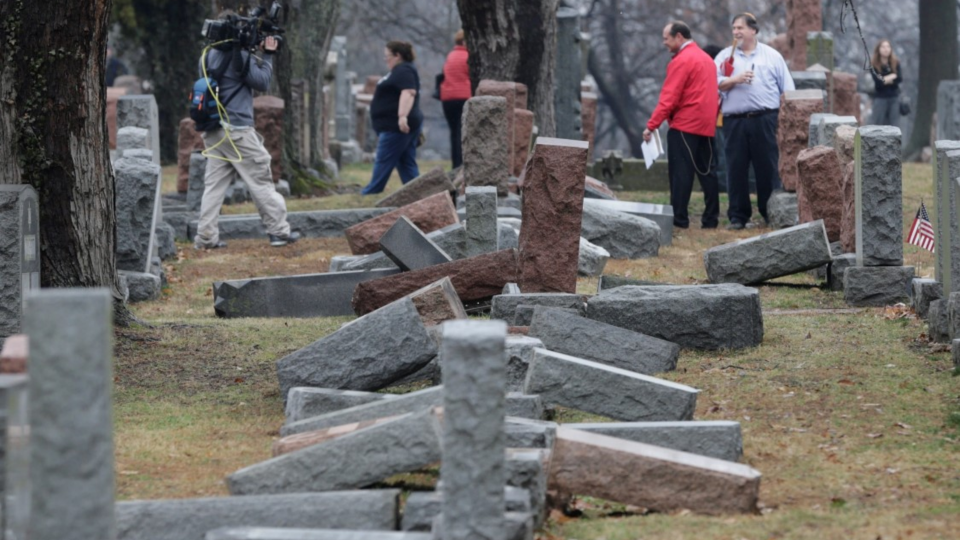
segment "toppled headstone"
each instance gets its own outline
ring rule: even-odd
[[[292,230],[299,230],[303,238],[342,237],[347,228],[387,213],[391,209],[371,208],[290,212],[286,216]],[[263,239],[267,234],[259,214],[222,215],[218,221],[220,239],[229,241],[235,239]],[[197,232],[198,222],[194,220],[188,224],[188,237],[193,238]]]
[[[669,283],[657,282],[653,281],[636,279],[614,275],[601,275],[598,284],[598,292],[607,290],[623,286],[657,286],[670,285]]]
[[[343,436],[380,424],[398,419],[398,415],[380,418],[347,424],[285,436],[274,442],[271,453],[274,457],[290,453]]]
[[[497,218],[497,189],[493,186],[467,186],[465,195],[466,217],[466,256],[471,257],[497,251],[499,234]]]
[[[809,128],[810,116],[815,113],[822,113],[824,109],[824,102],[822,89],[788,91],[784,93],[778,118],[777,143],[779,150],[779,159],[778,170],[785,191],[793,191],[797,189],[798,176],[796,164],[796,159],[800,151],[808,147],[809,139]]]
[[[510,326],[516,326],[516,316],[517,308],[522,305],[562,308],[571,308],[582,312],[585,304],[586,296],[577,294],[565,293],[523,293],[519,294],[503,294],[493,297],[491,308],[491,318],[505,320]]]
[[[375,531],[395,530],[399,512],[399,490],[365,490],[321,493],[308,493],[188,499],[125,501],[116,503],[117,540],[202,540],[208,531],[223,527],[257,526],[262,527],[294,527]]]
[[[467,314],[460,299],[449,277],[445,277],[406,296],[414,302],[424,324],[429,327],[450,320],[467,318]]]
[[[696,403],[697,390],[687,386],[559,353],[538,349],[529,368],[524,390],[527,394],[538,394],[545,402],[564,406],[624,421],[649,420],[688,420],[692,418]]]
[[[374,205],[379,208],[396,207],[405,206],[441,192],[454,193],[456,190],[444,171],[438,167],[412,180],[390,195],[381,199]]]
[[[133,303],[155,300],[159,298],[161,293],[161,278],[150,273],[117,270],[118,272],[125,280],[129,293],[128,302]]]
[[[508,415],[504,428],[508,448],[534,448],[551,449],[555,438],[555,434],[558,424],[554,422],[544,421],[536,419],[512,417]]]
[[[403,271],[416,270],[451,261],[451,257],[430,239],[406,216],[400,216],[393,226],[382,235],[379,241],[380,247],[384,254],[389,258]]]
[[[638,373],[650,375],[675,369],[680,351],[680,345],[553,308],[537,308],[530,329],[530,335],[540,340],[546,349]]]
[[[209,531],[202,540],[432,540],[433,535],[425,533],[386,531],[381,532],[322,529],[304,529],[257,527],[226,527]]]
[[[398,269],[380,269],[376,270],[282,276],[214,282],[213,286],[214,308],[217,316],[225,318],[250,317],[312,317],[353,315],[351,303],[354,290],[358,283],[400,273]]]
[[[585,199],[584,206],[599,209],[616,211],[649,219],[658,225],[661,231],[660,238],[660,247],[672,245],[673,226],[674,214],[672,205],[653,204],[629,201]]]
[[[507,380],[506,387],[508,391],[521,391],[525,380],[528,367],[533,358],[533,354],[535,349],[544,347],[543,341],[534,337],[526,336],[509,335],[506,340],[507,372]]]
[[[416,413],[410,413],[393,420],[374,425],[345,436],[314,445],[238,470],[227,477],[227,485],[232,495],[254,495],[338,490],[362,488],[393,475],[418,469],[440,459],[440,421],[432,409]]]
[[[316,386],[328,388],[359,390],[378,390],[426,365],[437,353],[436,343],[429,336],[413,301],[409,299],[402,299],[348,323],[333,333],[303,348],[280,359],[276,364],[282,395],[286,395],[293,386]]]
[[[745,465],[568,428],[560,426],[551,459],[549,488],[564,493],[586,495],[662,511],[686,509],[705,514],[719,514],[735,512],[755,512],[759,493],[760,473],[754,469]]]
[[[645,218],[617,211],[612,211],[598,208],[592,205],[585,205],[583,211],[583,217],[581,227],[581,236],[589,241],[606,249],[614,259],[634,259],[658,256],[661,234],[660,227],[654,222]]]
[[[391,399],[394,395],[381,393],[309,387],[296,387],[290,389],[286,398],[285,416],[287,425],[297,421],[370,403]]]
[[[578,267],[578,274],[582,276],[593,277],[601,275],[611,254],[605,249],[588,241],[580,236]]]
[[[548,411],[539,395],[534,395],[524,394],[520,392],[508,392],[506,396],[506,415],[510,417],[534,420],[541,420],[546,416]]]
[[[901,153],[901,133],[899,128],[888,126],[866,126],[859,128],[855,143],[856,167],[856,244],[857,261],[859,266],[899,266],[903,264],[902,172]]]
[[[565,424],[564,428],[599,434],[657,446],[737,463],[742,455],[742,436],[739,422],[729,421],[681,421],[679,422],[629,422]]]
[[[926,319],[928,314],[930,304],[932,301],[944,298],[943,286],[934,279],[918,278],[912,279],[913,299],[913,307],[918,317],[922,319]]]
[[[713,283],[735,283],[748,284],[757,283],[819,267],[830,262],[832,257],[826,231],[822,220],[818,220],[708,249],[704,253],[703,258],[709,280]]]
[[[531,508],[535,521],[535,526],[540,527],[545,519],[546,515],[547,465],[549,458],[549,451],[540,449],[525,449],[507,448],[506,455],[507,485],[527,490],[530,494]]]
[[[776,229],[781,229],[794,226],[799,223],[798,200],[796,193],[791,193],[784,191],[777,191],[772,193],[767,203],[767,210],[770,226]]]
[[[434,519],[441,514],[445,499],[442,491],[429,491],[427,492],[414,492],[410,494],[405,502],[403,516],[400,529],[404,531],[429,531],[433,528]],[[530,494],[524,489],[511,486],[504,486],[504,504],[507,512],[530,512]]]
[[[844,301],[853,306],[868,306],[881,307],[902,302],[909,302],[911,291],[912,281],[915,276],[914,267],[892,266],[881,266],[871,267],[855,266],[846,269],[844,276]]]
[[[0,185],[0,231],[4,231],[0,238],[0,342],[7,337],[21,332],[22,326],[23,309],[27,292],[40,288],[40,248],[38,196],[33,187],[23,184],[15,185]]]
[[[702,349],[736,349],[760,345],[763,338],[763,320],[758,290],[737,284],[692,286],[625,286],[603,291],[588,300],[586,314],[589,318],[673,342],[685,348]]]
[[[520,276],[519,285],[525,292],[575,292],[578,268],[580,228],[583,217],[584,181],[588,150],[587,142],[542,137],[538,139],[533,154],[524,173],[523,224],[520,234],[518,255]]]
[[[286,423],[280,430],[281,437],[325,429],[333,427],[421,411],[442,405],[442,385],[400,395],[393,395],[387,398],[324,414]]]
[[[443,277],[450,277],[456,291],[462,301],[467,302],[489,298],[499,293],[507,282],[517,282],[516,250],[503,250],[496,252],[404,273],[359,284],[354,292],[353,305],[355,312],[359,315],[368,313],[383,306]]]
[[[465,258],[465,227],[461,224],[457,223],[427,234],[425,236],[453,260]],[[338,271],[370,270],[380,268],[399,268],[384,252],[380,251],[368,255],[358,256],[352,256],[357,258],[344,262],[342,267]]]
[[[842,173],[836,152],[828,146],[815,146],[801,151],[797,159],[799,178],[797,189],[799,223],[806,223],[816,220],[823,219],[829,241],[838,241],[840,237],[841,220],[843,209],[843,200],[840,196]]]
[[[501,196],[507,195],[507,182],[510,170],[509,156],[510,150],[506,144],[505,136],[508,119],[507,101],[504,97],[490,96],[475,96],[464,104],[462,134],[463,170],[466,186],[495,186]]]
[[[363,254],[372,253],[378,250],[380,238],[392,227],[401,216],[405,216],[424,232],[428,233],[458,222],[456,210],[448,193],[442,192],[347,228],[344,232],[353,254]]]

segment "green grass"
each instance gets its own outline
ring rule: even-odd
[[[709,517],[682,512],[660,514],[586,497],[576,499],[577,518],[554,512],[539,537],[585,540],[686,539],[743,539],[956,538],[960,525],[960,383],[946,348],[925,342],[925,325],[904,308],[849,310],[840,293],[824,290],[812,276],[802,273],[759,287],[764,313],[764,341],[760,347],[738,351],[682,352],[677,370],[662,377],[700,389],[696,419],[740,421],[744,439],[743,462],[763,472],[758,515]],[[226,251],[196,252],[182,244],[179,260],[166,264],[171,283],[160,301],[136,305],[133,310],[153,327],[117,330],[115,407],[118,496],[124,499],[226,494],[222,478],[237,469],[267,458],[284,417],[275,372],[275,360],[331,332],[350,319],[216,319],[212,304],[212,280],[326,271],[332,255],[350,253],[344,239],[307,239],[279,250],[268,250],[261,240],[234,241]],[[756,232],[677,230],[673,246],[664,248],[656,259],[609,262],[607,273],[684,284],[704,283],[703,250]],[[904,223],[912,221],[922,195],[931,203],[931,166],[907,164],[904,169]],[[327,198],[290,200],[291,211],[372,205],[378,198],[347,194]],[[389,479],[388,484],[418,490],[436,483],[436,469]],[[932,255],[912,246],[905,246],[905,259],[923,275],[931,275]],[[345,183],[362,186],[369,177],[369,164],[344,169]],[[666,203],[667,193],[620,193],[622,199]],[[558,422],[595,421],[597,417],[561,408],[557,415]],[[595,293],[597,279],[579,279],[579,292]],[[702,196],[694,194],[690,214],[703,212]],[[230,212],[251,212],[252,206],[231,207]],[[400,186],[394,178],[387,191]]]

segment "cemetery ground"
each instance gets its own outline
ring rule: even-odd
[[[743,462],[763,472],[758,515],[707,517],[688,513],[660,514],[588,498],[576,499],[574,517],[554,512],[541,537],[586,539],[685,538],[722,539],[753,538],[949,538],[960,528],[960,378],[954,377],[948,346],[927,343],[924,324],[907,308],[849,309],[841,293],[819,288],[815,278],[803,273],[759,286],[764,313],[764,340],[760,347],[732,352],[681,352],[677,370],[659,376],[701,389],[695,419],[740,421],[743,432]],[[178,244],[179,258],[166,264],[169,285],[159,301],[136,304],[131,309],[150,326],[117,329],[114,408],[118,500],[227,495],[224,477],[242,467],[268,458],[285,417],[274,366],[277,359],[335,330],[351,317],[306,319],[217,319],[213,312],[212,281],[262,276],[324,272],[333,255],[350,253],[345,239],[309,239],[274,250],[263,240],[233,240],[227,249],[199,252],[186,243]],[[704,249],[765,231],[700,230],[695,220],[694,228],[675,231],[673,246],[661,248],[659,258],[608,262],[605,273],[679,284],[705,284]],[[924,194],[931,194],[931,165],[904,165],[904,217],[906,231]],[[348,195],[287,201],[290,211],[371,206],[379,198]],[[437,469],[391,478],[388,483],[414,490],[435,484]],[[905,245],[905,264],[916,265],[920,277],[933,277],[933,255]],[[345,182],[364,184],[369,177],[369,165],[356,165],[341,171]],[[622,199],[668,204],[667,193],[619,192]],[[562,422],[599,419],[561,408],[556,419]],[[579,278],[579,293],[596,293],[597,279]],[[173,168],[165,171],[164,192],[173,191]],[[253,213],[250,204],[225,208],[228,213]],[[691,214],[702,212],[702,195],[694,193]],[[400,186],[395,177],[387,190]]]

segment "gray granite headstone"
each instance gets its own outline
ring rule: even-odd
[[[940,140],[960,140],[960,80],[943,80],[938,84],[937,101],[937,119],[936,138]]]
[[[823,91],[827,89],[826,73],[818,71],[792,71],[791,75],[794,81],[796,90],[819,90]]]
[[[467,258],[497,251],[498,247],[498,227],[497,188],[492,186],[466,186],[466,246]]]
[[[915,276],[915,269],[911,266],[857,266],[847,268],[844,273],[844,301],[850,305],[861,307],[881,307],[902,302],[909,302],[912,291],[912,281]]]
[[[345,229],[393,210],[395,208],[355,208],[355,209],[288,212],[287,217],[292,229],[299,230],[304,238],[332,237],[342,237]],[[263,239],[267,234],[259,214],[222,215],[219,221],[220,239],[228,241],[234,239]],[[198,221],[191,221],[188,225],[188,237],[192,238],[197,234]]]
[[[935,251],[935,277],[943,284],[944,292],[947,296],[956,289],[956,284],[960,282],[960,219],[956,206],[958,202],[956,178],[960,177],[960,162],[955,153],[960,150],[960,141],[950,140],[939,140],[934,143],[933,161],[934,185],[933,205],[935,205],[934,234],[937,247]]]
[[[653,204],[637,202],[593,199],[584,199],[584,207],[588,206],[613,210],[646,218],[656,223],[660,228],[660,246],[672,246],[673,223],[674,214],[672,205]]]
[[[821,120],[825,118],[836,117],[837,115],[830,113],[813,113],[810,117],[809,124],[808,143],[808,147],[812,148],[821,144],[820,139],[820,130],[819,128]]]
[[[370,531],[319,529],[278,528],[260,527],[230,527],[217,529],[207,533],[202,540],[431,540],[435,537],[429,533],[420,532]]]
[[[739,461],[742,454],[742,436],[739,422],[729,421],[682,421],[678,422],[641,422],[565,424],[566,428],[575,429],[668,448],[734,462]]]
[[[903,226],[901,132],[899,128],[890,126],[866,126],[858,129],[855,141],[855,160],[856,250],[858,266],[899,266],[903,264]]]
[[[30,429],[27,413],[27,394],[28,380],[26,375],[0,375],[0,537],[7,539],[26,539],[27,521],[30,513],[29,444]]]
[[[133,126],[128,126],[117,129],[116,142],[117,157],[125,157],[129,151],[144,149],[151,152],[150,160],[152,161],[152,149],[149,130],[141,127]]]
[[[581,48],[580,15],[577,9],[561,6],[557,11],[557,24],[555,68],[554,72],[555,82],[554,104],[555,110],[556,138],[576,140],[583,140],[580,96],[582,75],[581,70]]]
[[[835,147],[834,141],[837,128],[841,126],[850,126],[856,128],[860,126],[855,116],[829,116],[821,118],[818,128],[818,144],[824,146]]]
[[[8,185],[0,185],[0,259],[0,345],[4,339],[21,331],[23,311],[27,291],[40,288],[40,248],[38,199],[35,189],[28,185]]]
[[[381,251],[403,271],[417,270],[449,262],[453,259],[439,246],[435,243],[405,216],[401,216],[391,228],[381,236],[380,241]]]
[[[112,411],[112,296],[107,289],[48,289],[28,295],[24,318],[24,332],[30,338],[29,381],[31,514],[29,519],[28,536],[34,540],[73,539],[113,539],[116,533],[114,509],[114,460]]]
[[[118,269],[140,272],[150,272],[151,257],[155,249],[155,231],[160,205],[160,189],[161,171],[159,166],[153,163],[131,158],[121,158],[114,163],[116,175],[116,207],[117,229],[116,264]]]
[[[509,169],[509,150],[503,134],[506,130],[507,117],[506,98],[495,96],[477,96],[468,100],[464,107],[462,121],[463,176],[466,186],[496,186],[500,195],[506,195]]]
[[[188,211],[193,212],[199,212],[201,208],[202,199],[205,187],[205,176],[207,160],[200,152],[195,152],[190,154],[188,185],[188,189],[186,199],[186,206]]]
[[[281,428],[281,436],[285,436],[371,420],[420,411],[442,405],[443,393],[443,386],[437,386],[401,395],[384,394],[386,398],[323,414],[289,422]]]
[[[141,128],[148,130],[149,134],[148,148],[153,151],[153,160],[156,165],[160,166],[160,151],[159,118],[158,108],[155,98],[152,94],[139,94],[135,95],[127,95],[120,97],[117,103],[117,126],[118,130],[129,126]]]
[[[441,357],[444,392],[443,453],[441,472],[443,501],[442,537],[449,540],[477,538],[498,539],[504,535],[505,436],[503,428],[505,417],[506,360],[505,351],[506,325],[501,321],[451,321],[443,324]]]
[[[735,283],[748,284],[757,283],[819,267],[831,261],[831,251],[823,220],[817,220],[711,248],[705,251],[703,256],[708,278],[712,283]]]

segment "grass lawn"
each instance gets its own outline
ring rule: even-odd
[[[802,273],[760,287],[766,337],[760,347],[739,351],[683,352],[676,370],[663,377],[700,389],[696,419],[740,421],[744,438],[744,462],[762,472],[760,511],[757,515],[708,517],[686,513],[660,514],[589,498],[577,499],[577,517],[554,513],[540,537],[584,540],[794,538],[830,539],[957,538],[960,532],[960,377],[954,377],[948,348],[927,343],[925,325],[904,308],[846,310],[841,294],[821,289],[812,277]],[[134,312],[152,326],[116,330],[115,402],[117,487],[119,499],[192,497],[226,494],[223,476],[267,457],[284,418],[275,372],[275,360],[335,330],[351,318],[218,320],[213,312],[211,283],[216,280],[326,271],[331,256],[350,252],[344,239],[309,239],[275,250],[262,240],[233,241],[226,250],[199,252],[182,243],[178,260],[166,263],[170,284],[159,301],[134,305]],[[653,259],[609,262],[606,273],[684,284],[705,283],[702,253],[706,248],[757,233],[691,229],[675,231],[674,243]],[[907,164],[904,168],[904,224],[909,225],[923,196],[933,211],[930,165]],[[289,201],[290,210],[371,206],[379,197],[342,196]],[[932,254],[905,245],[906,261],[923,276],[932,276]],[[369,178],[370,166],[357,165],[342,171],[345,181],[362,185]],[[394,485],[418,486],[436,481],[434,472],[390,479]],[[622,199],[667,203],[667,193],[621,193]],[[580,421],[585,415],[562,409],[559,421]],[[580,279],[580,292],[596,292],[596,279]],[[702,196],[695,194],[690,213],[702,212]],[[226,208],[229,213],[252,212],[252,204]],[[395,177],[388,189],[400,186]]]

